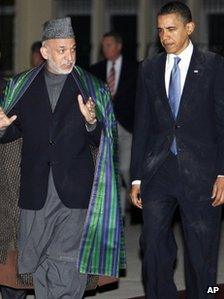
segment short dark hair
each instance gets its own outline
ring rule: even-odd
[[[123,42],[122,36],[117,32],[113,31],[112,31],[105,33],[103,36],[103,38],[109,37],[113,37],[115,40],[117,42],[122,44]]]
[[[35,41],[31,46],[31,53],[40,52],[40,48],[42,47],[42,42],[40,41]]]
[[[184,22],[188,23],[192,21],[192,15],[190,10],[188,6],[185,4],[179,1],[173,1],[166,4],[162,7],[157,15],[157,17],[161,15],[163,15],[175,13],[180,15]]]

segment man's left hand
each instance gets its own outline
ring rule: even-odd
[[[85,104],[81,95],[78,95],[78,101],[80,110],[85,119],[85,120],[87,123],[92,125],[92,124],[96,123],[97,119],[96,120],[95,104],[91,98],[91,96]]]
[[[224,177],[217,177],[217,178],[214,184],[213,189],[212,195],[212,199],[214,199],[213,203],[212,201],[212,206],[215,207],[224,204]]]

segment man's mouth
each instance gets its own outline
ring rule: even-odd
[[[173,46],[173,43],[163,43],[164,47],[169,47]]]
[[[62,65],[62,67],[67,68],[71,68],[72,67],[74,63],[72,61],[71,63],[67,63]]]

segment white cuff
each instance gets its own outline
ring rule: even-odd
[[[141,185],[141,180],[134,180],[133,182],[132,180],[132,185]]]

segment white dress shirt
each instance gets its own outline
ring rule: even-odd
[[[114,62],[115,74],[115,84],[114,93],[116,93],[118,86],[119,81],[121,72],[121,70],[122,62],[123,58],[121,54]],[[108,79],[110,71],[110,70],[113,64],[113,61],[109,60],[107,62],[106,69],[106,73]]]
[[[191,41],[190,41],[188,46],[178,55],[171,54],[167,54],[165,70],[165,84],[167,96],[168,99],[169,89],[169,85],[171,73],[174,63],[174,58],[178,56],[181,59],[178,65],[180,70],[181,86],[181,95],[182,93],[185,82],[192,55],[193,51],[193,45]]]

